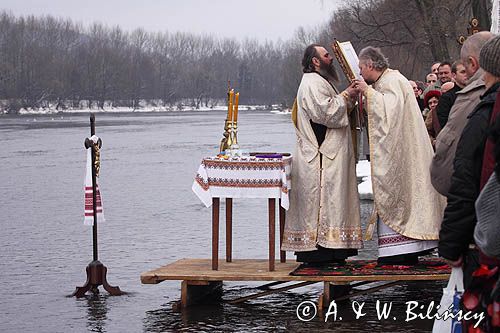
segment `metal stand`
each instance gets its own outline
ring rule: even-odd
[[[98,259],[97,223],[97,209],[96,170],[95,162],[96,160],[96,156],[94,148],[94,145],[101,147],[102,143],[100,139],[96,145],[91,139],[87,138],[85,141],[85,145],[86,149],[91,149],[92,163],[91,162],[92,172],[93,204],[93,261],[86,267],[87,279],[83,287],[76,287],[75,291],[72,295],[78,298],[83,297],[88,290],[89,290],[95,294],[99,293],[98,286],[102,285],[106,291],[108,291],[111,295],[116,296],[124,294],[118,286],[112,286],[108,284],[106,276],[107,274],[107,269]],[[90,118],[91,132],[91,136],[95,135],[95,117],[93,113],[91,113]]]

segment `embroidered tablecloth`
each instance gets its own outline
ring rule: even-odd
[[[212,198],[274,198],[281,199],[281,206],[285,209],[289,209],[289,200],[288,193],[290,189],[290,177],[292,157],[274,158],[257,158],[252,156],[250,157],[237,157],[226,159],[214,157],[204,158],[201,163],[192,186],[192,190],[207,207],[212,206]]]

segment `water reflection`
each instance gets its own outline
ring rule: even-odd
[[[108,309],[107,300],[109,296],[104,294],[98,293],[94,294],[89,292],[89,294],[85,296],[87,301],[87,330],[94,332],[106,332],[105,325],[107,318]]]
[[[107,222],[101,225],[99,234],[100,256],[110,270],[109,282],[135,295],[111,297],[101,288],[101,294],[88,296],[79,300],[63,297],[52,286],[57,285],[72,289],[83,282],[84,268],[89,262],[91,230],[82,223],[82,191],[85,157],[82,141],[88,134],[88,115],[66,115],[57,121],[45,116],[3,116],[0,122],[0,140],[9,141],[0,152],[0,175],[4,200],[0,206],[0,274],[8,272],[2,280],[3,295],[0,299],[0,332],[32,332],[91,331],[98,332],[245,331],[280,331],[307,332],[328,331],[415,332],[430,331],[431,324],[418,320],[407,323],[403,319],[396,321],[379,321],[373,311],[357,320],[347,312],[342,322],[323,321],[319,316],[311,322],[303,323],[296,318],[295,309],[304,300],[317,301],[323,287],[319,284],[254,300],[238,305],[204,305],[179,313],[172,311],[172,303],[166,303],[180,298],[179,281],[170,281],[155,285],[141,285],[139,278],[141,273],[183,258],[210,258],[210,209],[206,209],[191,191],[192,181],[202,157],[211,155],[217,151],[226,112],[182,112],[155,114],[99,114],[96,121],[97,133],[104,139],[102,182]],[[289,118],[262,112],[246,112],[242,111],[240,144],[249,150],[292,151],[296,139]],[[246,200],[235,202],[233,258],[267,258],[267,212],[259,202]],[[367,301],[366,308],[374,309],[376,299],[391,300],[403,307],[406,300],[440,300],[442,286],[435,283],[419,282],[388,289],[359,299]],[[259,291],[256,283],[224,283],[224,301]],[[371,259],[377,256],[377,238],[366,243],[358,258]],[[362,221],[370,217],[372,202],[361,202]],[[18,292],[19,279],[10,279],[12,275],[23,279],[23,292]],[[288,260],[295,260],[289,253]]]
[[[320,332],[324,331],[345,332],[358,332],[368,330],[379,332],[383,326],[385,332],[426,332],[432,329],[432,320],[418,318],[407,322],[407,302],[412,301],[418,302],[426,308],[420,311],[425,314],[425,310],[430,302],[439,300],[444,282],[420,281],[418,282],[405,282],[393,287],[378,291],[368,295],[359,296],[346,301],[337,303],[337,316],[335,321],[333,315],[327,315],[328,309],[319,310],[317,316],[309,322],[300,321],[297,317],[296,312],[297,306],[304,301],[310,300],[316,304],[322,289],[321,283],[291,291],[275,294],[234,305],[227,303],[198,305],[176,312],[172,310],[173,302],[163,305],[160,309],[147,311],[143,323],[144,332],[160,332],[172,330],[191,332],[205,332],[214,330],[228,332],[258,332],[267,331],[272,327],[275,332]],[[259,292],[259,289],[232,283],[224,285],[224,294],[223,301],[227,302],[232,299],[253,293]],[[377,300],[381,310],[384,304],[391,310],[387,318],[380,317],[377,308]],[[354,301],[363,304],[362,312],[364,315],[357,318],[353,306]]]

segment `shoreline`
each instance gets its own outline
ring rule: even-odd
[[[147,106],[139,108],[123,107],[107,107],[103,109],[86,108],[76,109],[68,109],[60,110],[49,108],[30,109],[28,110],[22,109],[17,112],[10,113],[5,110],[0,110],[0,116],[5,115],[42,115],[81,114],[93,112],[96,113],[117,113],[115,114],[124,113],[158,113],[181,112],[204,112],[219,111],[227,112],[227,105],[217,105],[212,107],[202,107],[198,108],[192,107],[185,107],[181,108],[173,107],[165,107]],[[272,113],[283,114],[288,114],[287,110],[277,105],[240,105],[239,111],[271,111]]]

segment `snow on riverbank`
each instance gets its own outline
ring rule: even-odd
[[[227,111],[227,106],[221,105],[217,105],[212,107],[199,107],[199,108],[184,106],[182,108],[176,107],[154,106],[147,106],[135,109],[131,107],[116,107],[106,106],[102,109],[96,108],[83,108],[59,110],[52,108],[23,109],[19,110],[18,114],[48,114],[71,113],[87,113],[91,112],[100,113],[100,112],[115,113],[134,112],[132,113],[151,112],[187,112],[194,111],[198,112],[219,111]],[[269,110],[269,106],[255,105],[240,105],[238,110],[249,111],[256,111]],[[0,109],[0,115],[2,112]]]
[[[356,173],[358,178],[361,178],[362,182],[358,185],[358,189],[359,195],[361,200],[373,200],[372,186],[371,177],[371,173],[370,162],[366,160],[362,160],[357,163],[356,168]]]

